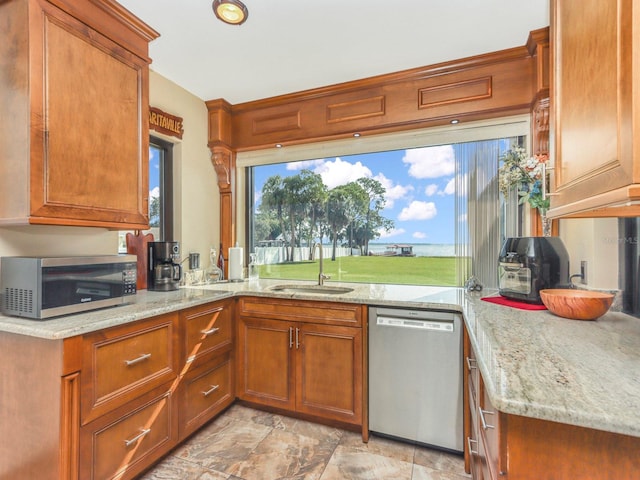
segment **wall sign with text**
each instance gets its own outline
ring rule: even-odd
[[[176,137],[181,139],[184,131],[183,126],[183,118],[172,115],[154,107],[149,107],[149,128],[163,134]]]

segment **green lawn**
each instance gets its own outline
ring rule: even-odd
[[[371,283],[408,284],[456,286],[456,257],[395,257],[373,256],[350,256],[340,257],[333,261],[329,259],[324,259],[324,273],[331,276],[331,281]],[[318,261],[310,261],[265,265],[260,265],[260,278],[268,278],[307,280],[317,281],[319,269]]]

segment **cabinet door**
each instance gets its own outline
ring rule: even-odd
[[[588,216],[607,215],[596,210],[606,207],[621,209],[608,213],[622,215],[634,208],[637,216],[638,207],[613,207],[630,199],[640,199],[640,170],[634,166],[635,148],[640,128],[634,120],[637,116],[637,102],[633,100],[639,79],[634,77],[633,52],[638,43],[633,37],[633,0],[553,0],[552,5],[552,36],[554,72],[552,94],[554,145],[552,155],[555,165],[555,190],[551,202],[550,215],[555,216],[572,214]]]
[[[238,398],[260,404],[292,410],[295,408],[294,364],[293,348],[294,342],[294,328],[291,323],[271,320],[251,319],[240,318],[238,328],[237,351],[237,394]]]
[[[30,223],[108,226],[123,228],[146,228],[148,221],[148,128],[144,127],[148,110],[148,63],[69,15],[43,1],[42,11],[33,14],[39,16],[31,40],[34,46],[31,69],[31,89],[41,92],[32,99],[30,194]]]
[[[298,356],[296,372],[296,411],[355,424],[362,424],[362,330],[358,328],[308,324],[297,324],[295,328],[295,346]]]

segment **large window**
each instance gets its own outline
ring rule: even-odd
[[[441,285],[461,285],[472,272],[483,279],[486,286],[493,286],[499,247],[507,232],[507,209],[499,197],[497,175],[500,155],[514,144],[524,144],[525,136],[512,136],[478,141],[440,144],[311,159],[303,157],[280,162],[249,166],[245,169],[248,206],[247,248],[256,255],[262,277],[316,280],[318,276],[321,244],[324,261],[324,272],[336,281],[353,282]]]

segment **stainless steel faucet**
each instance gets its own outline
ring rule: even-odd
[[[321,242],[320,242],[316,244],[319,248],[319,266],[318,285],[321,286],[324,284],[324,280],[326,279],[330,279],[331,277],[330,276],[323,273],[323,247]]]

